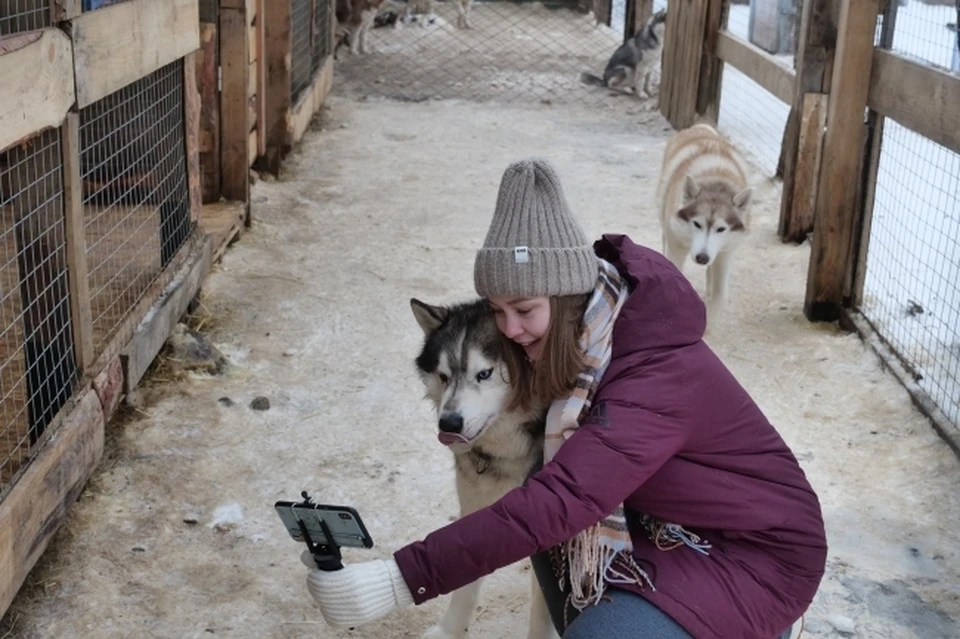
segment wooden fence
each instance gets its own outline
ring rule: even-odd
[[[307,0],[306,65],[295,93],[290,72],[298,50],[292,42],[291,8],[304,0],[0,0],[0,529],[0,613],[5,611],[96,467],[103,452],[105,426],[117,409],[121,397],[136,386],[197,294],[212,263],[249,222],[250,169],[259,158],[277,172],[282,153],[298,140],[328,93],[332,79],[332,6],[329,0]]]
[[[954,158],[960,150],[960,75],[891,47],[899,3],[894,0],[803,0],[797,31],[794,68],[790,68],[759,46],[731,33],[726,27],[729,3],[723,0],[670,1],[659,109],[676,129],[686,128],[702,117],[717,123],[720,106],[724,65],[731,65],[791,108],[781,143],[782,199],[778,233],[785,242],[810,242],[811,249],[803,314],[811,321],[839,321],[844,328],[861,332],[902,379],[919,407],[930,416],[940,433],[960,452],[960,418],[956,415],[957,377],[960,356],[948,354],[960,345],[947,343],[941,354],[927,355],[927,360],[939,357],[943,378],[936,394],[917,386],[923,375],[888,335],[890,331],[863,311],[864,286],[885,120],[892,120]],[[950,298],[942,321],[954,326],[946,340],[959,339],[955,319],[960,313],[960,285],[954,277],[952,286],[946,279],[937,295]],[[960,246],[956,239],[938,251],[957,264]],[[913,202],[898,213],[906,216],[915,215],[922,202]],[[939,184],[924,184],[920,174],[910,177],[923,188],[944,190]]]

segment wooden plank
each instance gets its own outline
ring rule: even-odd
[[[826,122],[828,95],[817,93],[806,93],[804,99],[798,142],[798,156],[792,184],[794,212],[783,231],[784,235],[791,238],[805,238],[813,227],[818,183],[822,155],[823,133]]]
[[[793,104],[796,78],[794,70],[781,64],[776,58],[758,47],[726,31],[721,31],[718,36],[716,55],[722,60],[732,65],[783,102]]]
[[[257,86],[255,92],[260,98],[258,102],[258,149],[257,156],[265,155],[267,138],[264,131],[266,119],[266,65],[264,61],[265,49],[265,33],[263,16],[265,11],[265,0],[258,0],[257,5],[258,17],[257,21],[258,39],[258,48],[261,53],[256,69],[256,80]]]
[[[70,39],[58,29],[49,29],[0,38],[0,135],[0,151],[47,128],[60,126],[75,99],[73,76],[73,62]]]
[[[310,89],[306,90],[291,114],[290,123],[289,143],[293,145],[300,140],[308,127],[313,116],[322,106],[332,87],[333,75],[333,57],[329,55],[324,64],[314,77],[314,82]]]
[[[818,194],[808,273],[804,313],[810,321],[837,321],[844,302],[844,290],[856,217],[855,205],[857,200],[864,133],[864,122],[874,49],[873,45],[879,0],[842,0],[837,33],[837,47],[832,78]]]
[[[185,264],[179,269],[171,284],[161,294],[147,314],[148,319],[140,323],[129,342],[122,351],[120,355],[124,368],[125,392],[129,393],[140,381],[161,348],[170,335],[174,326],[187,310],[190,302],[196,295],[209,271],[212,258],[212,243],[209,236],[204,235],[201,243],[192,253]]]
[[[74,47],[78,109],[82,108],[102,98],[199,48],[199,17],[198,0],[168,0],[162,3],[151,0],[132,0],[82,14],[69,23]]]
[[[903,55],[877,48],[874,52],[867,106],[881,114],[951,150],[960,153],[960,76],[922,62],[909,59]]]
[[[0,612],[6,611],[30,572],[65,519],[69,509],[76,500],[102,457],[104,440],[104,419],[100,402],[95,392],[86,385],[65,408],[50,427],[52,435],[0,504]]]
[[[219,50],[218,41],[218,23],[203,23],[200,25],[202,58],[199,71],[201,98],[200,131],[200,158],[202,170],[202,180],[203,202],[219,201],[221,194],[220,150],[220,94],[218,84]],[[214,7],[209,11],[217,11],[211,17],[217,20],[218,8]]]
[[[796,86],[795,95],[784,131],[777,174],[782,176],[783,184],[778,232],[784,242],[800,243],[805,241],[812,228],[812,220],[807,221],[807,227],[791,219],[794,214],[793,200],[795,171],[798,164],[800,126],[804,97],[808,93],[827,93],[830,86],[836,34],[836,0],[806,0],[803,4],[795,62]],[[808,185],[813,191],[808,196],[815,198],[816,182]]]
[[[728,0],[709,0],[705,23],[704,46],[704,54],[701,59],[696,112],[716,124],[719,118],[722,79],[724,64],[722,59],[717,56],[718,40],[729,9]]]
[[[183,62],[184,74],[184,105],[186,158],[188,166],[188,177],[190,209],[190,219],[195,222],[198,218],[202,205],[202,192],[199,147],[199,138],[201,105],[198,87],[196,69],[197,65],[196,58],[199,54],[195,52],[187,55]]]
[[[259,60],[259,44],[258,29],[256,23],[247,27],[248,49],[249,61],[252,63]]]
[[[245,203],[225,201],[204,205],[200,220],[200,228],[211,238],[213,250],[212,262],[216,263],[236,237],[242,235],[246,213]]]
[[[225,8],[221,6],[219,31],[222,78],[221,95],[221,154],[222,194],[226,199],[247,202],[249,192],[249,173],[248,140],[250,128],[249,117],[247,76],[249,69],[247,28],[243,10]]]
[[[260,94],[264,97],[265,107],[265,116],[262,121],[262,129],[266,137],[265,162],[265,169],[275,175],[279,174],[281,160],[288,149],[288,136],[287,119],[291,104],[290,2],[272,2],[264,4],[263,23],[265,34],[265,44],[261,61],[264,65],[265,85]]]
[[[68,269],[72,326],[77,364],[81,371],[89,372],[94,359],[93,327],[84,224],[83,195],[79,149],[79,114],[69,113],[62,128],[62,143],[65,228],[65,239]]]

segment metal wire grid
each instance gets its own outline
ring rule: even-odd
[[[51,15],[50,0],[0,0],[0,36],[40,29],[50,26],[51,22]]]
[[[0,154],[0,421],[0,495],[5,491],[31,454],[31,445],[36,444],[56,414],[73,393],[78,377],[74,351],[67,269],[62,178],[62,159],[59,130],[50,129],[20,145]]]
[[[580,76],[583,71],[601,75],[610,56],[623,41],[623,31],[596,22],[596,13],[583,8],[587,3],[576,0],[553,2],[473,1],[469,10],[469,28],[459,28],[456,1],[414,1],[388,0],[381,8],[376,24],[367,35],[367,54],[351,55],[347,44],[337,52],[337,90],[348,97],[377,97],[415,102],[431,99],[460,99],[514,103],[584,104],[592,107],[635,106],[640,102],[634,97],[582,83]],[[655,99],[643,96],[643,103],[655,106]],[[412,15],[404,19],[408,6]]]
[[[313,43],[316,24],[314,20],[315,4],[326,4],[326,0],[290,0],[291,4],[290,12],[291,28],[291,102],[296,103],[305,90],[309,88],[313,75]]]
[[[130,312],[191,233],[193,224],[190,218],[184,131],[182,61],[175,61],[80,111],[80,161],[84,194],[85,236],[95,352],[99,353],[122,321]]]
[[[954,0],[946,4],[936,4],[915,0],[900,0],[896,9],[896,24],[891,49],[925,61],[937,66],[960,72],[960,54],[958,54],[958,42],[957,23],[960,18],[960,0]]]
[[[867,255],[861,311],[913,375],[917,384],[960,430],[960,156],[887,118],[884,122],[883,136]]]
[[[331,0],[315,0],[316,4],[314,12],[311,69],[312,74],[316,73],[321,67],[328,56],[332,53],[331,46]]]

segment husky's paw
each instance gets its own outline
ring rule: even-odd
[[[461,639],[466,636],[466,628],[462,633],[454,634],[447,631],[438,625],[434,625],[426,630],[420,639]]]

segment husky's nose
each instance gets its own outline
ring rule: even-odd
[[[450,414],[441,417],[439,421],[439,429],[443,432],[456,434],[461,432],[463,427],[463,419],[461,415],[457,414]]]
[[[695,261],[699,264],[704,265],[709,262],[709,256],[705,253],[700,253],[695,256]]]

